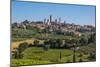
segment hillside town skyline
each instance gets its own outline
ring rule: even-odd
[[[60,17],[56,17],[56,18],[52,16],[54,15],[50,14],[51,15],[47,15],[49,16],[41,20],[35,20],[33,17],[33,20],[29,20],[29,19],[22,20],[18,22],[16,21],[12,21],[12,23],[18,23],[19,24],[27,20],[29,23],[36,22],[42,22],[46,23],[47,21],[47,23],[52,21],[53,22],[57,22],[55,23],[59,22],[60,23],[71,24],[83,26],[85,25],[94,26],[95,28],[95,23],[93,24],[79,24],[76,22],[72,23],[74,22],[68,22],[64,20],[64,19]],[[50,19],[51,19],[51,20],[50,21]]]
[[[67,22],[61,19],[63,18],[60,17],[55,19],[54,20],[52,15],[51,15],[49,15],[49,18],[44,18],[44,20],[42,21],[33,21],[31,22],[27,20],[22,21],[24,22],[18,23],[14,23],[12,24],[12,28],[17,28],[28,29],[30,27],[34,29],[35,28],[37,28],[41,30],[47,29],[49,33],[50,32],[54,32],[61,31],[59,32],[64,34],[65,33],[71,32],[77,35],[78,33],[78,36],[81,36],[83,31],[84,32],[85,32],[89,34],[94,33],[95,33],[95,26],[89,25],[85,25],[81,26],[83,25],[79,25],[72,23],[65,23]]]

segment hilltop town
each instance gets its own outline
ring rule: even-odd
[[[12,23],[12,28],[15,29],[21,28],[22,29],[27,29],[31,28],[32,29],[37,28],[41,30],[45,30],[46,28],[46,32],[51,33],[55,32],[60,34],[73,33],[79,36],[83,35],[81,34],[83,33],[92,34],[90,33],[95,33],[95,26],[89,25],[79,25],[72,23],[68,23],[65,21],[64,21],[60,18],[58,18],[54,20],[52,17],[52,15],[50,15],[49,18],[46,18],[42,21],[30,21],[26,20],[22,22],[19,23],[15,22],[17,23]]]

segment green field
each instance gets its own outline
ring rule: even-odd
[[[23,51],[23,58],[21,59],[14,59],[10,60],[12,61],[11,65],[14,66],[31,65],[35,65],[46,64],[61,63],[66,63],[73,62],[73,50],[65,49],[49,49],[48,51],[44,51],[43,48],[39,47],[29,47],[31,48],[27,48],[27,49]],[[76,62],[79,62],[80,60],[80,58],[82,58],[82,61],[90,61],[86,58],[90,55],[86,54],[88,55],[84,55],[81,57],[79,57],[80,54],[77,50],[76,53]]]

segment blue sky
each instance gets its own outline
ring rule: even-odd
[[[17,1],[13,1],[12,4],[12,22],[20,22],[26,20],[26,19],[30,21],[35,21],[33,20],[38,21],[40,21],[44,19],[45,18],[49,18],[49,15],[53,14],[52,15],[54,19],[61,17],[63,22],[65,19],[66,23],[72,23],[84,25],[86,24],[91,25],[95,25],[95,6],[78,5],[66,4],[60,4],[46,3],[30,2],[23,2]]]

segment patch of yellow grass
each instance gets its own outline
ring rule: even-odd
[[[33,44],[34,40],[37,40],[35,39],[28,39],[26,40],[14,42],[11,43],[11,50],[13,50],[17,48],[18,48],[18,46],[22,43],[27,42],[29,44]],[[44,41],[45,40],[39,40],[39,42],[41,45]]]

